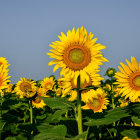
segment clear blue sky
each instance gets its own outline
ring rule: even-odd
[[[60,35],[60,31],[66,33],[68,29],[77,28],[83,26],[87,29],[88,33],[92,31],[98,39],[98,42],[108,47],[103,51],[104,55],[110,62],[104,64],[101,68],[101,75],[103,75],[108,67],[113,67],[117,69],[117,67],[121,61],[125,63],[125,59],[131,60],[130,59],[131,56],[135,56],[138,61],[140,58],[140,0],[1,0],[0,3],[0,57],[6,57],[11,65],[10,68],[10,74],[12,83],[16,83],[21,78],[19,77],[24,77],[36,80],[42,79],[52,74],[53,67],[46,66],[51,59],[46,54],[50,50],[49,44],[54,41],[58,40],[57,35]],[[54,73],[58,77],[60,72],[58,71]]]

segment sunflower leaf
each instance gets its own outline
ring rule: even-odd
[[[116,109],[109,110],[105,116],[104,114],[104,118],[98,119],[91,119],[87,122],[83,123],[86,125],[90,126],[103,125],[107,125],[119,120],[124,117],[126,117],[130,115],[126,112],[127,111],[122,108],[114,108]]]
[[[63,109],[74,108],[74,106],[71,102],[64,100],[66,99],[60,98],[50,98],[40,97],[43,99],[47,106],[48,106],[53,109]]]
[[[63,125],[57,125],[59,126],[55,126],[51,128],[46,129],[48,128],[45,129],[47,130],[39,134],[34,137],[34,140],[46,140],[47,138],[47,140],[51,139],[52,140],[57,140],[55,139],[60,140],[64,139],[67,132],[67,130],[65,126]]]

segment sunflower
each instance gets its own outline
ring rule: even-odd
[[[101,83],[101,80],[105,79],[101,77],[100,74],[98,74],[96,73],[100,71],[98,70],[94,70],[92,73],[88,74],[89,78],[89,81],[85,80],[82,84],[82,81],[80,84],[80,88],[85,88],[89,86],[94,86],[98,87]],[[63,96],[64,96],[68,95],[69,91],[70,93],[72,89],[77,88],[77,86],[75,86],[74,81],[74,79],[69,77],[70,78],[66,77],[63,77],[65,78],[61,78],[63,82],[63,93],[62,91]],[[87,88],[86,92],[88,90]]]
[[[77,78],[80,74],[81,79],[82,77],[81,81],[84,82],[86,79],[88,83],[89,82],[89,78],[88,73],[95,69],[99,68],[98,64],[99,65],[100,65],[104,64],[101,62],[108,62],[108,60],[104,58],[100,50],[103,49],[107,48],[106,47],[98,43],[96,43],[97,38],[92,39],[94,35],[90,32],[88,36],[87,35],[87,31],[81,27],[79,31],[79,27],[76,32],[74,27],[71,32],[69,29],[66,36],[63,32],[61,32],[61,36],[58,36],[60,40],[61,41],[56,41],[49,45],[54,49],[50,50],[53,53],[47,53],[50,57],[55,59],[48,63],[49,66],[55,64],[56,64],[53,70],[54,73],[60,66],[61,68],[60,75],[69,76],[73,78],[74,76],[75,86],[77,83]]]
[[[104,110],[102,109],[107,109],[108,102],[109,102],[107,98],[106,99],[106,94],[103,89],[99,88],[96,90],[96,91],[92,89],[91,90],[87,92],[87,97],[86,97],[87,99],[85,101],[86,105],[85,105],[81,108],[86,109],[92,109],[94,113],[98,112],[102,112]]]
[[[139,138],[133,139],[131,139],[127,137],[123,137],[123,139],[121,140],[140,140]]]
[[[36,85],[35,81],[31,81],[30,79],[25,78],[21,78],[21,80],[17,82],[16,86],[14,90],[16,93],[16,94],[20,96],[20,98],[27,97],[28,98],[33,97],[36,93],[36,86],[34,85]]]
[[[0,57],[0,67],[5,68],[9,68],[7,67],[11,64],[8,64],[8,60],[7,62],[6,58],[2,57]]]
[[[46,107],[46,105],[42,99],[40,98],[43,97],[49,97],[51,96],[47,96],[46,93],[46,91],[45,93],[43,88],[37,88],[37,98],[36,96],[35,100],[32,100],[32,104],[34,108],[43,108],[45,105]]]
[[[118,66],[118,67],[120,71],[121,72],[117,72],[115,76],[117,79],[116,85],[117,83],[119,88],[120,87],[121,88],[120,93],[123,97],[124,95],[126,100],[128,97],[130,100],[134,100],[140,97],[140,62],[139,60],[139,65],[137,62],[135,58],[131,56],[131,62],[129,62],[126,58],[126,61],[128,65],[128,66],[122,63],[122,62],[120,63],[122,67]]]
[[[40,96],[37,96],[35,100],[32,101],[32,104],[34,108],[43,108],[45,105],[46,107],[46,105],[42,99],[41,100]]]
[[[46,77],[46,79],[45,77],[41,83],[42,88],[47,92],[48,90],[52,90],[55,83],[53,79],[53,77],[48,78],[50,77]]]
[[[7,88],[8,87],[8,83],[10,82],[9,78],[12,76],[8,76],[8,70],[6,69],[2,69],[4,68],[0,67],[0,92],[2,92],[2,90]]]

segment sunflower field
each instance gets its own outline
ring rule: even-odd
[[[113,68],[108,68],[104,75],[106,78],[102,77],[99,73],[101,64],[102,66],[104,62],[109,62],[104,56],[101,50],[107,48],[101,44],[97,43],[96,44],[97,38],[93,38],[94,34],[90,32],[88,35],[85,28],[81,27],[76,30],[74,28],[65,35],[62,31],[60,37],[58,35],[59,41],[52,42],[50,52],[46,54],[53,58],[47,65],[55,65],[53,71],[54,73],[60,67],[60,77],[57,79],[52,75],[41,80],[36,81],[23,77],[15,84],[11,84],[9,73],[9,64],[7,59],[3,57],[0,57],[0,140],[140,140],[140,60],[138,61],[132,55],[129,62],[126,58],[126,64],[120,62],[119,71],[117,71]]]

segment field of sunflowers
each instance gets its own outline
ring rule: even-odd
[[[90,32],[88,35],[85,28],[81,27],[76,30],[74,28],[65,35],[62,31],[60,37],[58,35],[59,41],[52,42],[50,53],[46,53],[53,59],[47,65],[55,65],[53,71],[54,73],[60,67],[60,76],[57,80],[54,75],[37,81],[23,77],[15,84],[11,84],[9,73],[9,64],[7,59],[3,57],[0,57],[0,140],[140,140],[140,60],[138,61],[132,55],[129,62],[126,58],[126,64],[120,62],[119,71],[117,71],[113,68],[108,68],[103,78],[99,73],[100,67],[105,62],[109,62],[102,53],[101,50],[107,48],[101,44],[97,43],[96,44],[97,38],[93,38],[94,34]]]

